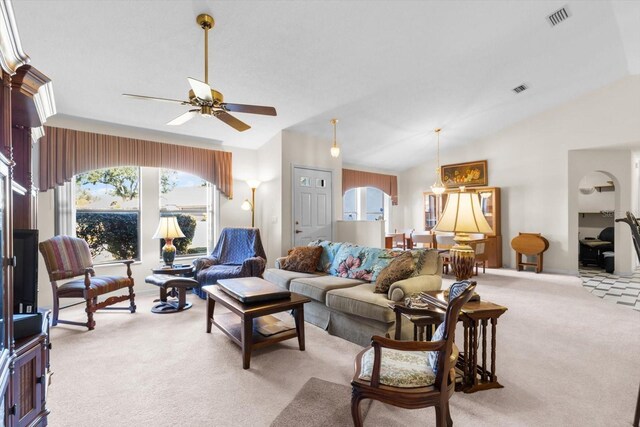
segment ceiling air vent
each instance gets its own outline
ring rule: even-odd
[[[524,84],[521,85],[512,89],[515,93],[520,93],[524,91],[529,88]]]
[[[567,8],[563,7],[547,17],[548,22],[552,25],[550,26],[555,26],[567,19],[570,16]]]

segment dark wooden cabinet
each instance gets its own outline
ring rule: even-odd
[[[48,334],[49,314],[45,313],[43,324],[42,333],[28,338],[16,344],[15,358],[13,364],[12,376],[14,379],[11,384],[11,394],[12,400],[10,408],[11,425],[20,427],[34,425],[46,425],[46,418],[49,412],[46,406],[46,394],[49,371],[48,361],[49,349]]]
[[[47,426],[46,390],[48,385],[49,365],[49,313],[44,311],[40,331],[19,340],[15,340],[13,314],[14,265],[13,228],[37,229],[37,180],[33,168],[33,146],[43,134],[43,126],[47,118],[55,113],[55,108],[50,80],[33,66],[26,64],[31,61],[22,48],[10,0],[3,0],[0,4],[0,74],[1,79],[0,92],[0,264],[2,271],[0,278],[0,415],[0,426]]]

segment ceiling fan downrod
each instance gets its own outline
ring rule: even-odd
[[[198,24],[204,31],[204,50],[205,54],[204,69],[204,82],[208,84],[208,32],[215,24],[213,17],[207,14],[199,14],[196,20]]]

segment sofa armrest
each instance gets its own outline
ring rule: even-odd
[[[442,279],[440,275],[420,275],[393,283],[390,287],[388,293],[388,298],[393,301],[397,302],[402,300],[412,294],[427,291],[440,290],[442,285]]]
[[[284,268],[283,267],[283,264],[284,260],[288,257],[284,256],[286,257],[278,257],[275,261],[275,268],[280,269]]]

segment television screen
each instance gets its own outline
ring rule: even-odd
[[[13,244],[16,261],[14,269],[14,314],[29,314],[37,312],[38,274],[38,230],[14,229],[14,240]]]

